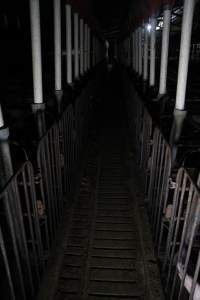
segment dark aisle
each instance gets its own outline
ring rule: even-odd
[[[40,295],[39,299],[65,300],[76,299],[103,300],[156,299],[149,297],[147,289],[142,244],[133,200],[129,193],[128,186],[128,177],[126,165],[128,155],[126,131],[123,115],[123,106],[121,97],[119,73],[110,74],[104,87],[103,107],[98,113],[102,125],[99,129],[100,137],[91,139],[88,152],[87,163],[81,181],[81,185],[78,197],[69,211],[70,218],[62,240],[63,244],[59,253],[60,266],[46,285],[48,287],[44,293]],[[111,114],[114,105],[116,108],[115,115]]]

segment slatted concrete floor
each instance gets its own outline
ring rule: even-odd
[[[66,240],[66,245],[60,271],[54,296],[54,300],[68,299],[111,300],[118,299],[147,299],[145,296],[145,284],[139,235],[137,226],[134,220],[134,213],[132,205],[125,182],[126,178],[124,170],[124,138],[111,131],[104,136],[99,147],[89,155],[89,159],[85,174],[82,181],[79,197],[73,208],[70,226]]]

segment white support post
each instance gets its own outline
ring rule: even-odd
[[[67,82],[70,86],[72,83],[72,36],[71,11],[71,7],[68,3],[66,6],[66,46],[67,64]]]
[[[88,60],[87,67],[89,71],[90,69],[90,52],[91,48],[90,50],[91,44],[90,37],[91,39],[90,32],[91,34],[90,29],[88,26],[87,38],[88,36],[87,40],[88,38],[88,43],[87,58],[87,62]]]
[[[146,26],[144,26],[144,57],[143,72],[143,79],[146,83],[148,79],[148,38],[149,40],[148,32],[148,28],[147,30]]]
[[[132,35],[132,68],[135,72],[135,32],[133,32]]]
[[[84,70],[86,74],[87,70],[87,52],[88,42],[87,40],[88,36],[87,32],[88,34],[87,28],[87,24],[85,24],[84,29]]]
[[[185,108],[185,104],[186,90],[187,82],[188,68],[189,62],[190,48],[191,38],[193,19],[195,3],[195,0],[185,0],[184,4],[184,8],[182,26],[181,40],[180,51],[179,61],[178,76],[177,90],[176,97],[176,103],[175,108],[178,110],[184,110]]]
[[[139,71],[139,29],[137,29],[136,32],[136,72],[138,75]]]
[[[150,45],[150,76],[149,83],[150,87],[156,86],[155,85],[155,76],[156,58],[156,27],[157,21],[155,17],[154,16],[151,20],[151,28]]]
[[[79,20],[78,13],[74,13],[74,54],[75,68],[74,77],[75,75],[75,80],[78,80],[79,78]]]
[[[32,56],[33,76],[33,81],[34,99],[34,103],[37,104],[42,104],[43,102],[43,97],[42,76],[42,68],[41,47],[41,41],[40,20],[40,13],[39,0],[30,0],[30,16],[31,30],[32,50]]]
[[[138,31],[138,42],[139,46],[138,44],[139,48],[139,57],[138,61],[139,59],[139,64],[138,68],[139,76],[143,75],[142,74],[142,28],[139,28]]]
[[[62,56],[61,49],[61,9],[60,0],[54,0],[54,46],[55,66],[55,91],[61,91],[62,89],[62,73],[61,62]]]
[[[83,37],[84,33],[84,26],[83,19],[80,19],[80,73],[83,77],[84,73],[84,41]]]
[[[163,95],[166,94],[167,89],[166,88],[167,84],[167,80],[168,62],[169,42],[170,31],[171,11],[171,7],[168,5],[167,4],[164,8],[163,21],[162,44],[161,55],[160,79],[159,90],[159,95]]]
[[[4,120],[2,111],[2,107],[0,103],[0,128],[4,126]]]
[[[96,46],[95,43],[96,45],[96,40],[94,34],[92,39],[93,43],[92,50],[93,48],[92,52],[93,50],[92,55],[92,62],[93,68],[96,64],[96,53],[95,48],[96,50]]]

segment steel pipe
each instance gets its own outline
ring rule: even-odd
[[[38,104],[43,103],[43,97],[42,76],[42,68],[41,47],[41,40],[40,19],[40,13],[39,0],[31,0],[29,1],[30,5],[30,17],[31,31],[32,51],[32,56],[33,76],[33,81],[34,99],[34,103]]]
[[[71,14],[71,6],[67,4],[66,7],[66,44],[67,66],[67,82],[70,86],[72,83],[72,33]]]
[[[74,13],[74,54],[75,66],[75,70],[74,72],[75,76],[75,80],[78,80],[79,78],[79,20],[78,13]]]
[[[143,71],[143,80],[146,82],[148,78],[148,41],[149,37],[148,35],[148,31],[145,25],[144,30],[144,56]]]
[[[135,35],[136,39],[135,48],[136,58],[135,56],[136,61],[135,62],[136,66],[135,70],[137,74],[139,71],[139,33],[137,28]]]
[[[184,110],[185,106],[186,88],[187,84],[188,68],[189,63],[190,47],[191,39],[192,27],[194,11],[195,4],[195,0],[185,0],[184,3],[183,19],[182,24],[181,40],[180,51],[179,61],[178,76],[177,90],[176,97],[176,101],[175,108],[179,110]]]
[[[87,27],[88,27],[86,23],[84,26],[84,71],[87,72],[87,51],[88,43],[87,38],[88,40],[88,34]]]
[[[54,47],[55,67],[55,91],[59,91],[62,90],[62,53],[61,42],[61,7],[60,0],[54,0]]]
[[[155,76],[156,58],[156,27],[157,21],[155,17],[154,16],[151,20],[151,27],[150,44],[150,74],[149,83],[150,87],[156,86],[155,85]]]
[[[90,41],[91,37],[90,34],[91,32],[89,27],[88,26],[87,37],[88,42],[87,57],[87,69],[90,70],[90,51],[91,49],[90,50],[91,44],[91,39]]]
[[[138,53],[139,57],[138,58],[139,62],[138,71],[140,77],[142,74],[142,28],[139,28],[138,31],[138,42],[139,46],[138,44],[139,50],[139,55]]]
[[[0,128],[4,126],[4,120],[2,111],[2,107],[0,103]]]
[[[163,95],[166,94],[167,79],[168,63],[169,42],[170,29],[171,13],[171,8],[168,4],[164,7],[163,24],[162,41],[161,58],[160,77],[159,91],[159,95]]]
[[[80,19],[80,74],[83,75],[84,73],[84,42],[83,38],[84,32],[84,26],[83,19]]]

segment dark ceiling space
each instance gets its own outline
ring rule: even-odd
[[[102,32],[109,38],[109,37],[116,36],[116,35],[120,30],[126,19],[129,14],[131,7],[131,0],[118,0],[120,1],[112,0],[91,0],[93,9],[94,15],[97,19],[101,27]]]

